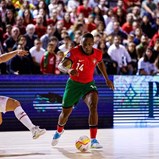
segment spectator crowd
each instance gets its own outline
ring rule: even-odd
[[[53,74],[57,75],[62,74],[57,67],[59,63],[70,49],[80,44],[81,37],[84,33],[89,32],[94,36],[94,47],[103,51],[103,59],[109,75],[155,75],[159,74],[159,0],[114,0],[112,4],[107,0],[0,0],[0,55],[18,49],[24,49],[30,53],[25,57],[16,56],[7,62],[0,64],[0,74],[13,74],[17,75],[28,74]],[[97,68],[96,74],[100,74],[100,72]]]

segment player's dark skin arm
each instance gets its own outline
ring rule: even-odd
[[[77,76],[78,74],[77,70],[71,69],[72,61],[66,58],[59,64],[59,65],[58,67],[61,72],[67,73],[71,75]],[[108,86],[110,88],[114,90],[114,86],[112,82],[113,81],[110,81],[107,74],[105,65],[103,61],[102,61],[97,65],[102,74],[106,81],[106,83]]]
[[[97,66],[102,74],[106,81],[107,86],[112,89],[114,90],[114,86],[111,80],[109,80],[108,75],[106,69],[106,67],[103,61],[100,62],[100,64],[99,62]]]

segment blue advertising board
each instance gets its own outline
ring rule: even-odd
[[[115,84],[114,99],[113,101],[114,105],[114,117],[113,115],[114,121],[114,126],[112,127],[153,127],[151,126],[159,127],[159,76],[114,76],[114,86]]]
[[[23,75],[19,76],[13,75],[0,75],[0,95],[7,96],[14,98],[20,101],[23,108],[32,120],[34,124],[39,125],[48,129],[55,129],[57,123],[58,117],[60,113],[62,104],[62,98],[68,76],[66,75],[56,75],[58,76],[52,75]],[[99,118],[99,128],[113,128],[113,91],[109,89],[106,85],[104,80],[102,76],[95,76],[96,83],[99,93],[99,102],[98,106]],[[75,107],[66,126],[66,129],[83,129],[88,128],[88,109],[84,102],[81,100]],[[8,112],[3,115],[3,123],[0,127],[0,131],[19,130],[27,130],[15,117],[13,112]],[[113,80],[113,77],[109,77]]]

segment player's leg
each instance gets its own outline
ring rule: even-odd
[[[65,108],[63,107],[58,119],[57,132],[58,133],[62,133],[64,130],[64,125],[66,124],[69,117],[72,112],[73,107],[72,109],[72,107],[68,108]]]
[[[0,111],[0,125],[1,125],[3,121],[2,118],[2,113]]]
[[[69,117],[72,112],[73,107],[72,109],[72,107],[66,108],[63,107],[61,113],[60,113],[58,121],[58,125],[62,125],[61,126],[65,125]]]
[[[91,146],[93,148],[102,148],[102,147],[99,143],[96,138],[98,127],[98,114],[97,110],[98,100],[98,95],[97,91],[92,91],[88,93],[87,93],[84,98],[84,101],[87,105],[89,109],[89,119],[88,119],[90,130]]]
[[[81,96],[82,95],[78,92],[80,92],[81,86],[75,82],[69,79],[67,82],[65,91],[63,97],[63,103],[62,101],[63,105],[62,110],[59,116],[58,122],[57,129],[53,137],[52,144],[52,146],[55,146],[58,142],[60,137],[64,130],[64,126],[66,123],[69,117],[72,112],[73,108],[73,104],[74,106],[79,100]]]
[[[33,138],[34,139],[35,139],[44,134],[46,131],[45,129],[41,129],[37,126],[34,125],[26,113],[21,106],[20,102],[12,98],[8,98],[6,105],[6,109],[7,113],[9,111],[13,111],[17,119],[26,127],[32,132]]]
[[[52,146],[53,146],[57,145],[59,141],[59,139],[64,131],[64,126],[67,122],[68,119],[71,113],[73,108],[71,107],[69,108],[62,108],[62,110],[59,116],[58,122],[57,129],[53,137],[52,144],[51,142]]]
[[[1,96],[0,97],[0,125],[1,125],[3,121],[2,114],[3,113],[7,112],[6,111],[6,105],[8,98],[9,97]]]

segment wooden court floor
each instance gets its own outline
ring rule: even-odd
[[[59,143],[56,147],[52,147],[51,144],[52,135],[55,131],[47,131],[45,135],[41,136],[38,140],[32,140],[30,132],[28,131],[0,132],[0,159],[159,159],[159,128],[123,128],[119,129],[118,127],[113,129],[100,129],[98,133],[98,139],[103,146],[103,149],[97,150],[90,150],[84,153],[80,152],[75,148],[74,144],[77,138],[82,135],[89,135],[89,130],[65,130],[64,134],[63,134]]]

